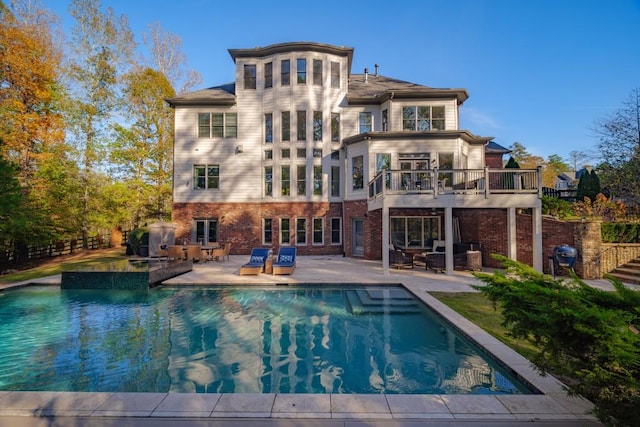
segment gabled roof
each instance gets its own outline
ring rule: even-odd
[[[173,107],[178,106],[201,105],[205,106],[209,105],[228,106],[235,105],[236,101],[235,96],[235,83],[229,83],[223,85],[204,89],[188,93],[171,98],[165,100]]]
[[[434,88],[396,79],[374,74],[352,74],[348,80],[348,89],[347,100],[350,105],[369,104],[378,104],[390,99],[456,99],[459,106],[469,97],[466,89]]]

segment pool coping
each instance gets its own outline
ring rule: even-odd
[[[109,393],[0,391],[0,425],[5,417],[87,417],[91,419],[121,417],[186,420],[297,419],[352,420],[438,420],[515,422],[526,421],[550,422],[554,421],[579,425],[591,424],[599,425],[596,418],[588,412],[594,407],[587,400],[569,395],[564,384],[552,376],[541,376],[528,360],[430,295],[424,287],[416,283],[408,283],[401,277],[385,277],[385,282],[364,283],[368,286],[399,284],[416,296],[441,316],[521,379],[538,389],[542,394],[526,395],[423,395],[296,394],[277,393],[267,394],[248,394],[135,393],[119,392]],[[45,283],[54,286],[54,279]],[[196,287],[205,283],[190,283]],[[275,285],[264,281],[261,285]],[[235,287],[239,283],[227,283]]]

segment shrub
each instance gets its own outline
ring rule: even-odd
[[[132,250],[133,254],[140,254],[140,247],[144,245],[148,245],[149,232],[147,227],[140,227],[134,229],[130,232],[128,240]]]
[[[613,293],[588,286],[574,275],[572,280],[555,279],[536,271],[531,267],[498,255],[493,256],[506,268],[506,273],[474,273],[486,285],[474,287],[501,307],[504,319],[503,323],[511,336],[528,340],[539,349],[532,361],[542,373],[550,372],[562,377],[571,379],[570,392],[582,395],[594,403],[594,411],[600,420],[610,425],[632,426],[640,424],[640,306],[640,293],[629,289],[613,278],[609,278],[615,289]]]
[[[571,217],[573,214],[573,210],[572,203],[568,202],[568,201],[553,197],[543,196],[542,199],[542,213],[548,215],[552,215],[558,218],[563,219]]]

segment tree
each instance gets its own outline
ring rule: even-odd
[[[202,79],[201,75],[197,72],[192,70],[185,70],[186,62],[186,55],[181,51],[182,41],[179,36],[163,30],[159,23],[148,25],[149,33],[143,33],[143,42],[147,47],[151,54],[149,66],[165,76],[174,89],[179,88],[178,93],[183,93],[189,91],[197,85],[201,83]]]
[[[484,286],[473,286],[502,309],[503,324],[512,336],[530,341],[538,350],[532,361],[538,370],[572,379],[570,386],[572,391],[585,397],[595,404],[596,413],[600,419],[612,425],[636,426],[640,417],[640,335],[640,292],[626,288],[621,282],[610,279],[616,291],[611,292],[599,290],[584,283],[575,276],[570,283],[564,279],[557,280],[536,271],[531,267],[501,256],[493,256],[501,262],[506,271],[492,274],[478,273],[474,275],[484,282]]]
[[[622,106],[610,116],[601,120],[595,125],[594,130],[599,139],[598,148],[602,157],[602,162],[598,167],[603,190],[609,197],[640,201],[640,88],[636,88],[631,93],[628,99],[623,102]]]
[[[130,63],[135,45],[126,17],[116,17],[110,7],[105,13],[100,12],[99,0],[73,0],[70,7],[70,13],[76,22],[73,32],[73,54],[68,68],[73,94],[73,101],[69,110],[69,117],[71,126],[82,167],[83,193],[83,206],[81,214],[83,247],[87,247],[88,235],[90,227],[91,203],[92,191],[97,193],[96,182],[96,172],[104,155],[111,117],[115,114],[119,99],[119,77]]]
[[[569,154],[568,160],[573,167],[573,171],[576,172],[579,170],[579,166],[584,167],[586,163],[591,161],[594,157],[593,155],[585,151],[577,150],[571,150]]]

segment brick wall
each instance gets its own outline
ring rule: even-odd
[[[177,243],[184,239],[191,240],[193,219],[218,219],[218,241],[226,243],[232,243],[231,254],[249,254],[253,247],[262,247],[262,218],[273,218],[273,242],[271,246],[276,253],[279,246],[280,225],[279,218],[291,218],[291,244],[295,244],[295,218],[300,217],[307,218],[307,244],[302,246],[296,245],[299,254],[303,255],[322,254],[342,254],[343,250],[342,245],[330,245],[330,227],[329,218],[336,217],[342,217],[342,207],[340,203],[315,203],[293,202],[285,203],[173,203],[172,222],[177,226],[175,234]],[[317,217],[324,217],[324,245],[312,245],[312,219]]]

